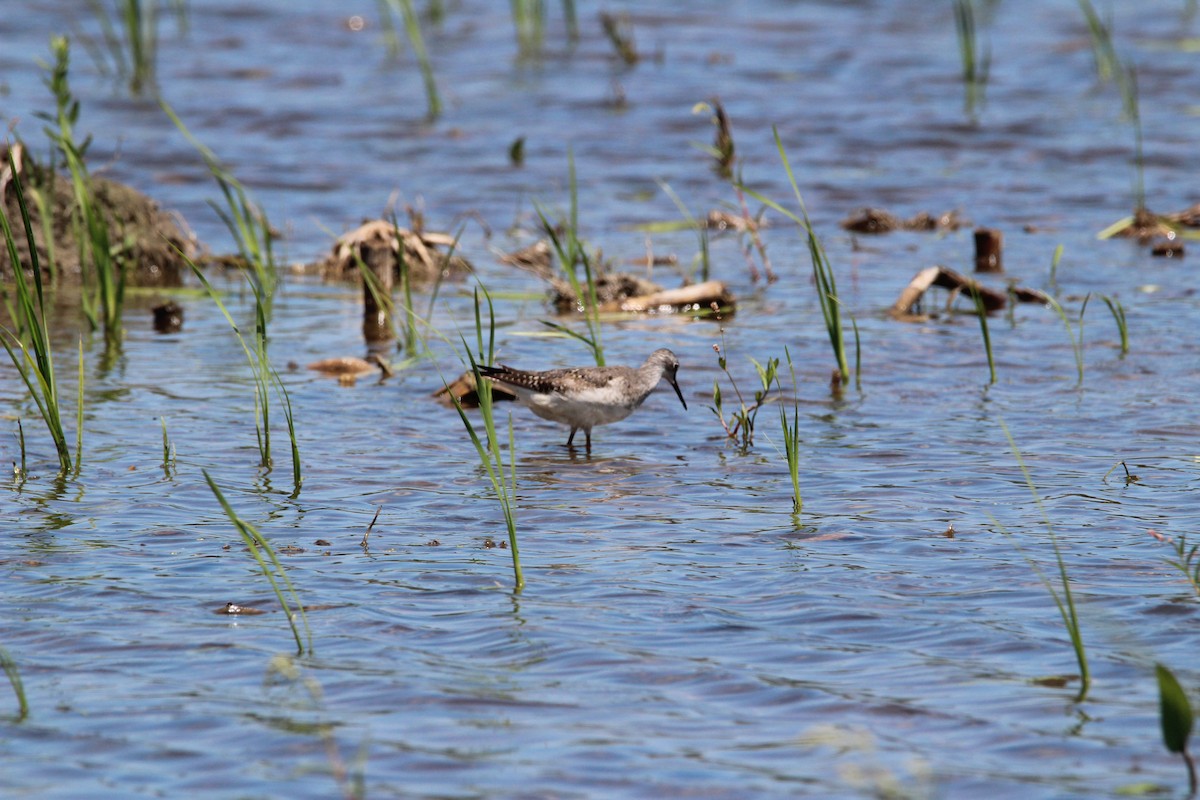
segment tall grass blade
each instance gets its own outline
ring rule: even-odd
[[[16,305],[9,303],[14,322],[21,334],[0,328],[0,341],[29,391],[54,443],[60,466],[60,476],[72,470],[72,460],[62,422],[57,383],[46,321],[42,272],[32,231],[32,226],[19,172],[10,151],[9,159],[12,175],[12,189],[17,199],[26,239],[29,244],[30,269],[34,285],[31,291],[25,277],[25,271],[17,250],[15,237],[6,212],[0,207],[0,224],[2,228],[15,283]]]
[[[526,584],[520,562],[514,503],[516,486],[515,438],[510,413],[509,422],[509,466],[506,470],[494,421],[493,393],[491,383],[483,377],[479,368],[480,362],[491,366],[494,355],[494,310],[490,296],[484,288],[482,292],[488,308],[487,342],[485,347],[479,288],[475,290],[475,322],[477,351],[473,352],[464,339],[463,343],[475,381],[480,413],[484,423],[486,445],[454,392],[449,394],[490,481],[502,510],[507,530],[514,575],[514,592],[521,592]]]
[[[1031,494],[1047,528],[1057,562],[1061,587],[1061,596],[1039,568],[1030,561],[1052,598],[1059,612],[1069,636],[1080,671],[1080,689],[1075,699],[1076,703],[1083,702],[1089,691],[1091,683],[1091,676],[1082,635],[1080,622],[1075,604],[1065,563],[1058,540],[1033,481],[1014,439],[1006,424],[1001,420],[1001,426]]]
[[[1110,297],[1102,294],[1101,298],[1105,303],[1110,311],[1118,328],[1120,339],[1120,353],[1123,358],[1129,351],[1129,343],[1127,322],[1125,309],[1118,299]]]
[[[987,311],[981,294],[976,283],[972,281],[968,285],[980,324],[982,336],[987,358],[989,370],[989,385],[994,385],[996,381],[996,371],[987,318]]]
[[[420,22],[411,0],[387,0],[394,12],[400,15],[410,44],[417,59],[424,85],[427,103],[427,117],[432,120],[441,114],[441,103],[431,62],[424,41],[420,26]]]
[[[220,162],[214,153],[191,133],[171,107],[164,101],[160,101],[160,106],[177,128],[201,155],[225,199],[225,210],[210,201],[210,205],[229,230],[242,258],[250,270],[259,293],[263,296],[268,312],[278,283],[278,275],[273,250],[274,234],[262,208],[251,199],[242,185]]]
[[[1083,319],[1083,312],[1086,308],[1087,300],[1086,297],[1082,306],[1079,319],[1080,329],[1077,337],[1072,327],[1070,321],[1064,309],[1054,298],[1047,296],[1046,301],[1058,315],[1064,324],[1072,347],[1077,369],[1077,385],[1082,385],[1084,379],[1083,342],[1083,333],[1082,329]],[[1090,293],[1087,297],[1090,298]]]
[[[573,152],[568,152],[570,208],[562,235],[550,220],[549,215],[540,204],[534,203],[543,228],[549,238],[557,256],[560,268],[582,308],[588,331],[587,336],[571,334],[589,346],[598,367],[606,364],[603,346],[596,284],[597,276],[591,262],[591,258],[578,235],[578,196],[576,174]],[[581,265],[583,269],[583,279],[581,282],[578,270]],[[551,327],[566,330],[553,323],[544,323]]]
[[[850,373],[847,361],[836,281],[832,266],[816,234],[809,217],[793,171],[777,128],[773,128],[774,140],[801,213],[797,215],[776,202],[746,187],[741,187],[746,193],[794,221],[806,234],[815,282],[818,289],[818,298],[837,366],[840,384],[844,385],[849,382]]]
[[[297,654],[312,654],[313,650],[311,630],[307,621],[305,610],[289,577],[270,544],[255,527],[238,516],[207,471],[203,471],[204,478],[227,516],[236,529],[257,563],[263,575],[268,581],[286,615],[297,646]],[[303,637],[299,626],[303,625]]]
[[[793,492],[793,514],[801,514],[803,505],[799,480],[799,447],[800,443],[799,428],[799,401],[795,398],[792,403],[792,416],[789,422],[787,410],[782,403],[779,410],[785,449],[785,455],[788,466]],[[798,387],[795,374],[794,366],[789,350],[785,345],[785,354],[790,374],[794,396],[798,394]]]

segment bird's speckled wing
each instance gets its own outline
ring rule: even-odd
[[[607,386],[618,371],[614,368],[568,369],[559,369],[544,371],[525,371],[515,369],[502,365],[491,367],[480,365],[481,374],[498,382],[542,394],[550,394],[571,386],[582,388],[601,388]]]

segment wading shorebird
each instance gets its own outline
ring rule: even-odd
[[[516,370],[502,365],[491,367],[479,366],[480,373],[515,393],[519,402],[540,417],[570,426],[567,447],[573,447],[573,439],[579,428],[585,432],[587,452],[591,450],[590,436],[593,426],[621,421],[637,409],[664,377],[670,383],[686,411],[687,406],[676,379],[679,361],[669,349],[658,349],[639,367],[620,366],[582,367],[537,371]]]

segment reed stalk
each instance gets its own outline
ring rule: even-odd
[[[297,654],[313,653],[312,635],[304,608],[294,587],[271,545],[254,526],[238,516],[206,469],[202,474],[214,495],[258,565],[260,570],[269,583],[287,617],[297,648]],[[303,636],[300,629],[302,624]]]
[[[463,344],[475,381],[480,413],[484,423],[485,443],[466,413],[460,400],[453,392],[449,394],[488,477],[501,508],[506,525],[514,575],[514,593],[520,593],[525,585],[519,554],[515,512],[516,472],[515,438],[511,414],[508,427],[509,463],[506,468],[495,426],[492,384],[481,375],[480,364],[493,365],[495,338],[495,324],[494,309],[490,295],[481,287],[474,292],[476,342],[477,349],[474,353],[463,338]],[[487,339],[485,344],[480,298],[481,288],[488,312]]]
[[[1076,704],[1084,701],[1091,686],[1091,676],[1081,631],[1081,626],[1070,585],[1067,569],[1057,537],[1029,472],[1013,437],[1006,424],[1002,420],[1000,424],[1036,505],[1043,519],[1050,537],[1058,568],[1061,591],[1057,590],[1035,562],[1026,555],[1027,560],[1053,599],[1070,639],[1080,672],[1081,687],[1075,699]]]
[[[0,220],[14,277],[16,306],[9,302],[10,313],[17,332],[0,327],[0,340],[31,395],[54,443],[59,462],[59,474],[64,475],[72,471],[72,460],[64,429],[46,317],[42,274],[21,179],[10,151],[9,162],[12,172],[12,189],[17,199],[26,239],[29,244],[30,269],[34,285],[31,290],[26,280],[24,267],[18,255],[14,233],[6,213],[0,207]],[[22,452],[24,439],[22,431]]]
[[[171,472],[175,465],[175,456],[174,447],[169,438],[166,424],[165,417],[160,417],[161,428],[162,432],[162,468],[166,477],[170,477]]]
[[[4,648],[0,646],[0,667],[4,672],[13,691],[18,707],[15,721],[20,722],[25,720],[29,714],[29,708],[22,680],[16,663]]]

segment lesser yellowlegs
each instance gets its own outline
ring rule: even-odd
[[[519,401],[540,417],[570,426],[567,447],[573,446],[574,435],[581,428],[585,434],[587,451],[591,450],[590,437],[593,426],[621,421],[637,409],[664,377],[670,383],[686,410],[687,406],[676,379],[679,361],[669,349],[657,349],[640,367],[618,366],[565,368],[543,371],[523,371],[500,365],[493,367],[480,366],[480,373],[512,390]]]

